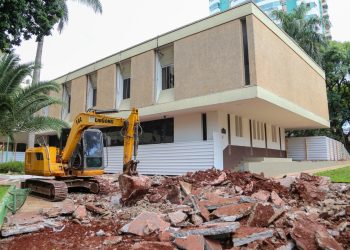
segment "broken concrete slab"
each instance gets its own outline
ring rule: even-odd
[[[170,223],[166,222],[162,219],[161,218],[159,214],[152,212],[144,212],[138,216],[132,221],[121,228],[121,232],[125,233],[129,233],[141,236],[149,235],[151,233],[157,231],[163,231],[170,226]]]
[[[166,242],[148,241],[143,241],[134,244],[131,249],[134,250],[176,250],[176,248],[170,243]]]
[[[209,184],[214,186],[219,185],[224,182],[227,178],[227,176],[225,172],[222,172],[217,179],[209,183]]]
[[[183,181],[179,181],[180,186],[183,191],[186,195],[190,195],[192,191],[192,185],[189,183]]]
[[[103,214],[106,212],[105,210],[101,208],[96,206],[92,203],[87,203],[85,206],[88,211],[98,214],[102,215]]]
[[[201,235],[187,235],[189,236],[175,238],[174,243],[178,248],[185,250],[204,250],[205,244],[205,240],[203,236]]]
[[[7,219],[6,225],[10,226],[13,225],[27,225],[32,224],[39,223],[44,221],[44,217],[41,215],[35,212],[20,212],[13,215],[8,216]]]
[[[186,214],[181,211],[175,211],[177,212],[169,213],[168,216],[170,220],[171,224],[175,226],[183,222],[187,219],[187,214]]]
[[[206,238],[205,241],[205,250],[221,250],[223,249],[221,243],[220,245],[220,241]]]
[[[322,249],[327,250],[343,250],[343,247],[326,231],[328,230],[320,230],[315,233],[317,245]]]
[[[173,233],[174,237],[185,237],[189,235],[198,235],[209,236],[220,235],[234,232],[240,227],[240,223],[236,222],[229,222],[225,223],[219,223],[204,225],[196,228],[188,229],[184,229],[174,232]]]
[[[270,197],[270,192],[265,190],[260,190],[257,192],[252,194],[251,197],[259,200],[262,201],[267,202]]]
[[[263,240],[272,237],[274,231],[271,229],[254,227],[250,227],[242,226],[233,234],[233,238],[232,239],[234,247],[242,246],[243,245],[259,240]]]
[[[1,234],[3,237],[7,237],[11,236],[16,235],[27,233],[36,232],[40,230],[45,228],[45,225],[42,223],[38,223],[36,224],[19,226],[7,227],[3,227],[1,230]]]
[[[317,247],[315,236],[316,232],[322,230],[326,230],[323,226],[310,219],[304,214],[297,214],[295,219],[297,220],[293,223],[293,228],[290,234],[292,238],[295,242],[298,248],[302,250],[317,250],[318,246]]]
[[[270,204],[264,205],[260,203],[256,205],[253,210],[250,214],[248,221],[248,225],[254,227],[267,227],[269,224],[271,217],[274,216],[275,212],[273,208]]]
[[[295,176],[286,176],[285,178],[277,179],[275,180],[278,182],[283,186],[289,189],[294,182],[296,181],[297,177]]]
[[[273,203],[274,204],[277,206],[281,206],[285,205],[285,203],[275,191],[272,191],[271,194],[271,200]]]
[[[200,203],[204,205],[208,210],[213,210],[226,205],[237,204],[241,201],[239,200],[241,200],[239,196],[231,197],[223,197],[213,193],[205,193],[204,196],[207,199],[205,200],[201,200]]]
[[[70,199],[65,199],[64,201],[56,203],[54,203],[52,207],[48,209],[43,209],[42,213],[45,217],[52,218],[56,217],[60,215],[67,215],[72,214],[75,210],[75,208],[74,201]]]
[[[210,214],[208,210],[204,204],[200,202],[199,201],[197,197],[193,195],[192,200],[194,203],[194,205],[201,215],[205,220],[205,221],[209,221],[210,219]]]
[[[238,219],[243,217],[249,214],[252,210],[255,204],[253,203],[243,203],[241,204],[237,204],[224,206],[220,207],[213,212],[212,215],[221,218],[221,217],[234,216]]]

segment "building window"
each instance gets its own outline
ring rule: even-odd
[[[168,65],[170,66],[162,67],[162,90],[171,89],[169,88],[174,88],[174,65]]]
[[[257,139],[256,132],[256,122],[254,119],[252,122],[253,137],[253,139],[257,140],[255,139]]]
[[[124,79],[123,82],[123,99],[129,99],[130,97],[130,78],[126,78],[128,79]]]
[[[202,131],[203,133],[202,137],[205,142],[207,139],[207,117],[206,113],[202,113]]]
[[[64,104],[62,107],[61,116],[63,117],[61,117],[64,121],[67,117],[67,116],[71,111],[71,82],[67,82],[63,84],[63,93],[62,100]]]
[[[265,124],[263,123],[259,124],[261,125],[260,130],[261,128],[261,140],[265,140],[265,136],[264,129]]]
[[[149,144],[172,143],[174,142],[174,118],[168,118],[166,119],[156,120],[144,122],[141,122],[141,126],[143,132],[139,139],[139,145]],[[102,128],[101,131],[105,134],[108,139],[108,146],[123,146],[123,138],[120,132],[122,128]]]
[[[235,116],[235,127],[236,137],[243,137],[242,119],[243,118],[239,116]]]
[[[87,87],[87,93],[86,91],[87,97],[86,108],[87,110],[96,106],[97,102],[97,73],[95,72],[96,73],[89,74],[87,78],[88,78]]]
[[[93,88],[93,99],[92,103],[93,107],[95,107],[97,103],[97,88]]]
[[[272,133],[272,142],[277,142],[277,138],[276,131],[277,133],[276,126],[273,126],[271,127]]]
[[[67,110],[69,114],[71,110],[71,96],[69,93],[68,97]]]

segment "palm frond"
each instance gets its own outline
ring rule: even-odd
[[[92,8],[96,14],[97,13],[102,14],[102,5],[100,1],[98,0],[79,0],[77,1],[87,6]]]

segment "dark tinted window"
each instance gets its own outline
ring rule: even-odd
[[[95,87],[93,90],[93,104],[92,102],[93,107],[95,107],[97,103],[97,90]]]
[[[17,143],[17,147],[16,151],[19,152],[25,152],[26,150],[26,144],[24,143]]]
[[[128,79],[124,79],[123,82],[123,99],[126,99],[130,98],[130,78],[126,78]]]
[[[148,144],[170,143],[174,142],[174,118],[166,118],[168,119],[155,120],[153,121],[141,122],[142,134],[140,138],[139,145]],[[121,128],[114,128],[104,128],[100,130],[106,135],[105,137],[109,142],[111,146],[123,146],[123,138],[120,132]],[[106,141],[104,145],[107,145]]]
[[[174,65],[170,65],[166,67],[163,67],[162,70],[162,90],[173,88],[174,88]]]

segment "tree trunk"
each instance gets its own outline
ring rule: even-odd
[[[37,84],[39,81],[40,83],[40,72],[41,68],[42,54],[44,41],[44,37],[42,37],[37,43],[37,48],[35,60],[35,67],[33,73],[32,84]],[[28,148],[34,147],[35,141],[35,133],[29,133],[28,135],[28,139],[27,144]]]
[[[42,37],[37,43],[37,48],[35,60],[35,68],[33,74],[32,84],[35,84],[39,82],[40,80],[40,74],[42,58],[42,54],[44,41],[44,37]]]

